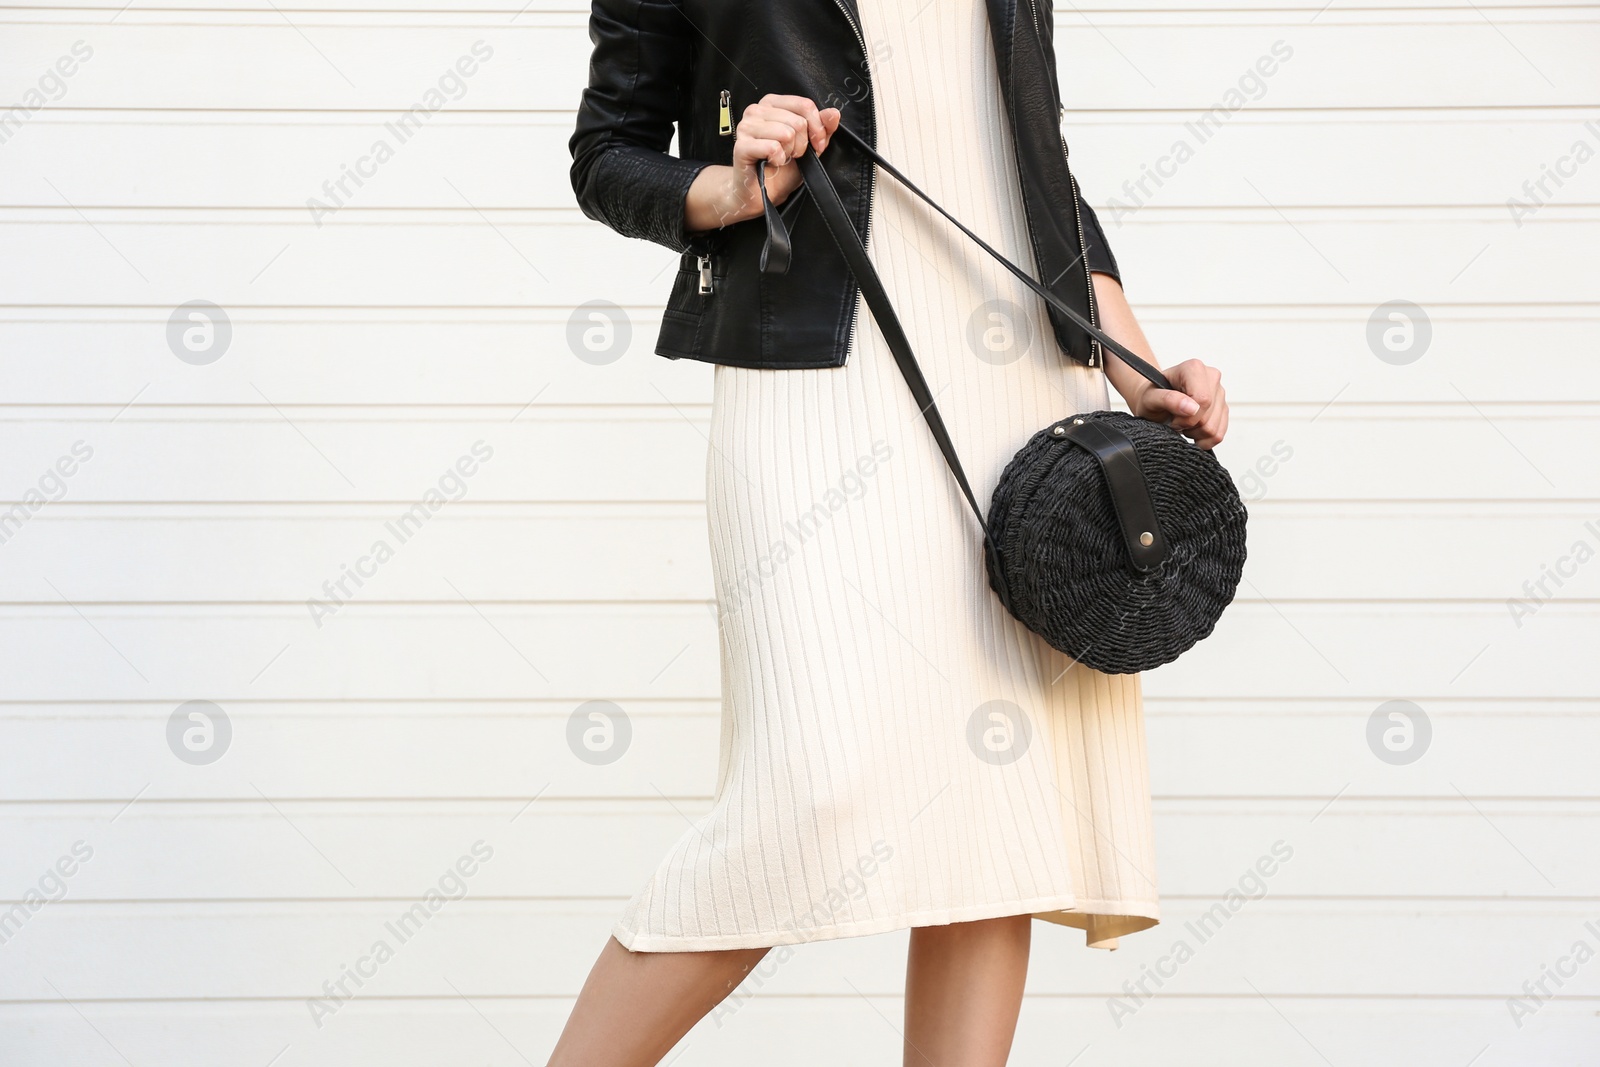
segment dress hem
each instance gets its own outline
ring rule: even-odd
[[[1091,920],[1111,921],[1118,933],[1133,933],[1159,924],[1159,908],[1156,902],[1121,903],[1089,902],[1083,907],[1073,894],[1065,894],[1022,901],[985,904],[953,909],[936,909],[897,916],[795,930],[754,932],[703,937],[680,937],[653,935],[631,930],[619,919],[610,933],[627,950],[635,952],[711,951],[774,947],[855,937],[910,928],[941,925],[1026,914],[1042,921],[1085,929],[1090,947],[1116,948],[1116,936],[1095,940]]]

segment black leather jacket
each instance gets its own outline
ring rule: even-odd
[[[802,187],[782,208],[793,243],[793,263],[786,273],[762,273],[759,263],[767,228],[759,217],[704,234],[685,233],[685,194],[705,165],[731,163],[735,128],[745,107],[769,93],[796,94],[842,110],[843,121],[876,145],[873,90],[854,0],[593,0],[590,27],[595,50],[570,146],[572,187],[585,214],[630,237],[650,239],[682,253],[655,350],[663,356],[770,369],[829,367],[846,363],[859,289]],[[989,21],[1018,163],[1018,174],[1036,264],[1051,289],[1092,320],[1095,312],[1090,270],[1117,275],[1116,263],[1092,209],[1080,199],[1059,128],[1061,106],[1055,65],[1052,0],[988,0]],[[858,150],[836,137],[821,157],[859,231],[866,234],[875,170]],[[1073,360],[1098,363],[1094,345],[1082,331],[1051,309],[1057,340]],[[679,135],[679,155],[668,154],[675,125]]]

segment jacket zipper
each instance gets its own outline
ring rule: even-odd
[[[1071,172],[1068,146],[1059,125],[1064,121],[1064,105],[1058,105],[1058,136],[1062,149],[1064,163],[1067,167],[1075,217],[1076,230],[1080,252],[1080,260],[1084,268],[1089,322],[1099,326],[1092,276],[1087,264],[1087,246],[1077,182]],[[1037,0],[1028,0],[1036,37],[1043,48],[1043,40],[1037,4]],[[1088,366],[1096,366],[1095,356],[1100,350],[1099,343],[1091,337],[1089,350],[1090,354]]]
[[[710,254],[701,254],[697,256],[698,282],[698,292],[702,295],[711,295],[714,291],[712,260]],[[733,132],[731,109],[731,89],[722,89],[719,93],[718,101],[719,111],[719,136],[730,136]]]
[[[868,87],[869,120],[875,142],[876,135],[875,94],[871,85],[870,59],[863,33],[843,0],[834,1],[853,31],[860,46]],[[871,210],[877,166],[869,163],[867,177],[866,195],[867,211],[866,223],[861,236],[863,247],[867,249],[870,232]],[[846,337],[848,354],[850,340],[853,336],[860,301],[859,297],[851,303]]]
[[[1100,326],[1092,277],[1087,260],[1087,246],[1085,229],[1083,223],[1079,190],[1075,177],[1071,174],[1068,146],[1058,124],[1058,133],[1061,142],[1064,160],[1067,164],[1081,259],[1085,273],[1089,321],[1096,326]],[[1104,356],[1098,341],[1091,337],[1089,366],[1094,368],[1096,354],[1100,354],[1100,366],[1104,366]],[[1064,104],[1059,115],[1059,121],[1064,121]]]

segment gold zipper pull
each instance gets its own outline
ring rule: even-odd
[[[730,136],[733,132],[731,113],[731,90],[723,89],[720,93],[719,100],[720,112],[719,135],[724,136]]]

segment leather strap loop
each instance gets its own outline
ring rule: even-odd
[[[757,161],[756,173],[762,199],[766,231],[766,237],[760,257],[760,270],[764,273],[787,274],[792,258],[792,246],[789,231],[785,221],[769,196],[765,176],[766,160]]]
[[[1106,479],[1113,504],[1133,568],[1143,573],[1157,570],[1168,557],[1168,542],[1161,530],[1137,453],[1130,438],[1120,430],[1103,422],[1087,420],[1069,420],[1052,429],[1052,434],[1083,448],[1096,458]]]

